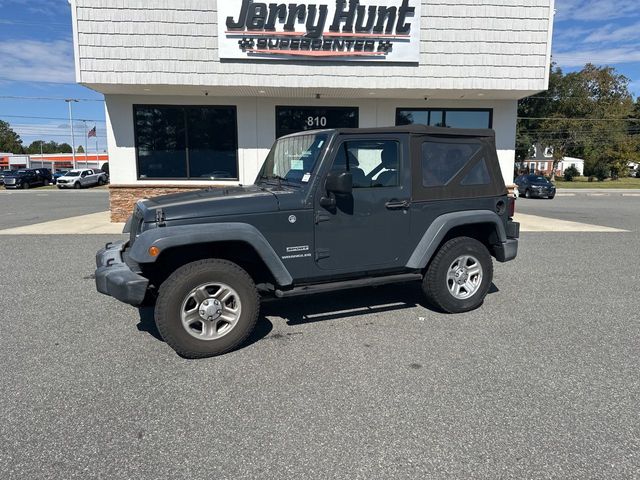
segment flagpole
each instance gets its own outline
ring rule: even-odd
[[[88,145],[88,132],[87,127],[86,120],[83,120],[85,135],[86,142],[85,142],[87,145],[85,145],[85,168],[88,168],[88,160],[87,155]]]

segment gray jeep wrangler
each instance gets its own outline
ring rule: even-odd
[[[181,356],[195,358],[223,354],[240,346],[249,337],[258,319],[261,296],[285,297],[408,281],[421,281],[426,298],[435,307],[447,313],[467,312],[481,305],[493,281],[492,256],[500,263],[516,258],[520,225],[512,221],[514,200],[508,197],[497,160],[494,131],[405,126],[401,127],[307,131],[277,139],[253,185],[203,190],[139,200],[125,228],[130,240],[109,244],[97,254],[96,284],[98,291],[136,307],[154,301],[156,326],[167,343]]]

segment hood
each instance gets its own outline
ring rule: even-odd
[[[144,211],[144,222],[156,222],[156,211],[161,208],[166,221],[175,221],[193,218],[233,215],[241,215],[253,213],[273,212],[278,210],[278,199],[275,193],[270,190],[264,189],[254,185],[226,188],[214,188],[161,196],[140,201]]]

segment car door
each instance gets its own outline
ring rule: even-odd
[[[316,216],[315,239],[315,261],[319,269],[340,273],[388,269],[402,266],[410,230],[410,206],[411,192],[409,151],[407,137],[399,135],[376,136],[374,140],[366,136],[344,136],[338,139],[332,158],[329,172],[350,171],[353,181],[353,188],[351,194],[335,195],[335,207],[323,207],[320,200],[327,195],[323,182],[315,200]]]
[[[89,185],[90,179],[89,175],[89,171],[86,170],[81,172],[81,176],[80,180],[79,180],[82,186],[86,186]]]

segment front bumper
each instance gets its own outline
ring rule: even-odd
[[[99,292],[117,299],[122,302],[135,306],[141,306],[145,298],[149,283],[148,279],[134,272],[124,261],[122,257],[122,252],[126,249],[128,242],[120,241],[108,245],[96,254],[96,260],[97,268],[95,272],[96,287]]]
[[[531,196],[539,198],[555,196],[556,191],[554,190],[531,190]]]

